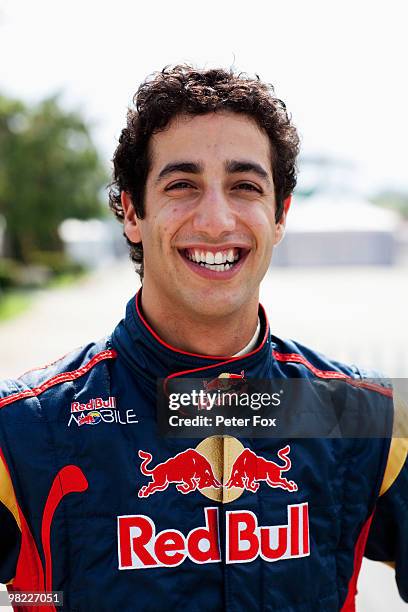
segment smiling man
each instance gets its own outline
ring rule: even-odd
[[[144,207],[146,212],[142,220],[137,217],[130,192],[121,191],[121,201],[125,216],[125,234],[132,243],[142,243],[144,254],[144,276],[142,305],[152,325],[164,340],[184,350],[202,354],[231,355],[243,348],[253,335],[257,325],[260,283],[269,266],[273,247],[282,237],[290,198],[281,203],[277,214],[272,162],[273,152],[269,138],[253,119],[242,114],[222,111],[191,117],[187,115],[176,116],[164,130],[152,136],[149,147],[150,167],[145,189]]]
[[[296,612],[354,610],[357,579],[363,555],[394,565],[400,595],[408,602],[408,483],[405,440],[397,435],[392,389],[380,380],[372,380],[356,367],[334,362],[297,343],[272,336],[266,314],[259,302],[259,287],[269,265],[274,247],[282,240],[296,178],[295,163],[299,147],[297,132],[272,87],[255,78],[219,69],[201,70],[178,65],[153,75],[140,86],[115,153],[109,205],[123,225],[132,258],[142,279],[142,289],[128,303],[125,317],[108,338],[89,344],[53,364],[0,385],[0,577],[15,598],[27,592],[62,591],[64,610],[164,611],[168,609]],[[186,425],[181,435],[164,436],[160,426],[157,392],[171,401],[172,421]],[[191,391],[195,412],[183,412],[185,392],[170,396],[174,384],[189,384],[198,378],[203,388]],[[221,415],[226,395],[258,402],[245,409],[230,407]],[[213,423],[253,425],[251,430],[229,428],[214,433]],[[262,381],[267,382],[273,393],[259,393]],[[312,431],[303,429],[317,413]],[[188,432],[196,421],[201,429]]]

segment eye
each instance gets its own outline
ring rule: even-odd
[[[236,189],[246,191],[251,191],[259,193],[262,193],[262,190],[258,187],[251,183],[243,182],[244,183],[240,183],[234,187]]]
[[[194,188],[191,184],[185,181],[178,181],[166,187],[165,190],[166,191],[177,189],[181,189],[181,190],[190,188]]]

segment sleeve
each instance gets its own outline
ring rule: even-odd
[[[21,540],[21,531],[16,499],[10,477],[0,448],[0,583],[7,583],[11,582],[15,575],[20,548]]]
[[[8,583],[12,582],[16,572],[17,561],[19,553],[21,540],[21,533],[17,524],[13,516],[7,507],[0,502],[0,583]]]
[[[408,602],[408,457],[407,413],[405,403],[394,397],[394,436],[391,442],[388,459],[380,492],[370,529],[365,551],[365,556],[370,559],[384,562],[393,567],[399,592],[403,600]]]
[[[6,458],[7,454],[7,447],[4,434],[4,407],[10,395],[15,389],[6,385],[6,381],[2,381],[0,388],[0,583],[11,584],[15,576],[21,543],[21,525],[15,493],[10,474]]]

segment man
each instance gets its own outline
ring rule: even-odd
[[[114,157],[114,177],[110,194],[111,208],[122,222],[132,257],[143,280],[142,290],[128,303],[126,316],[107,340],[93,343],[47,367],[2,384],[0,406],[0,515],[1,519],[0,576],[11,591],[63,591],[65,610],[166,610],[277,610],[288,612],[353,610],[357,579],[363,554],[395,565],[400,595],[408,602],[408,474],[404,441],[391,440],[392,402],[390,389],[366,378],[357,368],[335,363],[294,342],[285,342],[271,335],[265,313],[259,305],[259,285],[268,268],[273,249],[282,238],[296,178],[297,133],[272,88],[255,79],[222,70],[198,70],[183,66],[163,70],[140,86]],[[325,383],[325,398],[343,412],[357,400],[372,415],[384,415],[384,435],[368,438],[332,436],[241,436],[203,435],[195,439],[163,436],[157,424],[157,382],[164,389],[176,379],[203,378],[206,390],[219,388],[225,380],[250,383],[256,379]],[[342,382],[341,394],[330,384]]]

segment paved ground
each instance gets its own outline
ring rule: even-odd
[[[294,338],[319,350],[337,358],[379,368],[391,376],[408,376],[408,334],[406,325],[408,296],[408,267],[399,268],[293,269],[275,268],[265,281],[262,289],[261,300],[267,309],[273,334]],[[31,310],[19,318],[0,326],[0,377],[16,376],[31,368],[48,362],[90,339],[96,339],[108,333],[123,314],[126,301],[139,285],[129,262],[125,261],[101,270],[75,287],[54,290],[38,296]],[[380,564],[364,562],[359,584],[358,609],[364,612],[396,612],[408,609],[397,596],[392,570]]]

